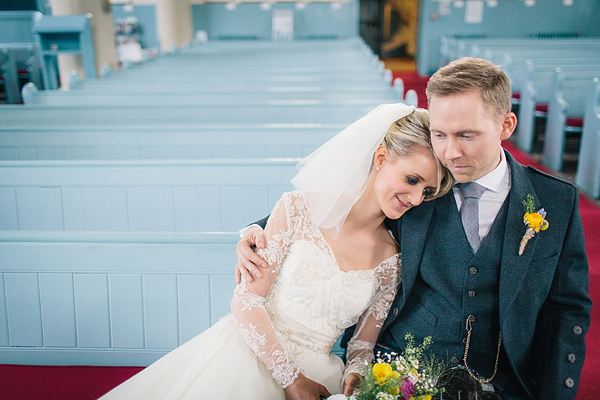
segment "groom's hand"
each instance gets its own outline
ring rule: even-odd
[[[355,373],[351,373],[344,379],[343,386],[343,394],[347,395],[351,395],[353,394],[355,389],[360,382],[362,378],[359,374]]]
[[[286,400],[318,400],[322,397],[328,398],[331,394],[324,386],[300,374],[296,380],[291,385],[284,389]]]
[[[238,261],[235,272],[236,282],[238,285],[241,281],[241,277],[244,276],[248,282],[253,282],[253,276],[256,276],[259,280],[262,276],[262,273],[260,272],[260,268],[267,268],[267,262],[255,254],[254,245],[257,250],[266,247],[266,238],[263,230],[258,226],[250,226],[244,235],[237,244],[236,249],[236,254],[238,257]]]

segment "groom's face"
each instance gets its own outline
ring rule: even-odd
[[[476,91],[444,96],[433,95],[429,102],[430,127],[433,148],[437,156],[450,171],[458,182],[470,182],[478,179],[495,169],[501,159],[501,141],[507,139],[512,133],[516,119],[511,117],[508,125],[505,119],[494,117],[490,111],[484,104],[480,94]]]

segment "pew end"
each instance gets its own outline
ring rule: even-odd
[[[600,198],[600,93],[600,79],[595,77],[590,86],[584,120],[581,144],[581,148],[575,182],[585,193],[596,199]]]

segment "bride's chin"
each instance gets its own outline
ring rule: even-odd
[[[398,219],[406,212],[403,210],[391,210],[393,211],[384,212],[387,218],[392,219]]]

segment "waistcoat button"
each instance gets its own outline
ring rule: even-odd
[[[468,296],[472,298],[476,296],[476,292],[473,290],[469,290],[468,292]]]
[[[569,354],[568,354],[567,358],[568,362],[573,363],[576,361],[576,357],[575,354],[571,353]]]
[[[582,328],[579,326],[574,326],[572,329],[573,333],[577,335],[580,335],[582,332]]]
[[[478,269],[475,267],[471,267],[469,270],[470,274],[472,274],[473,275],[478,273]]]
[[[398,309],[397,307],[394,307],[392,311],[393,315],[395,316],[397,315],[399,310]]]

